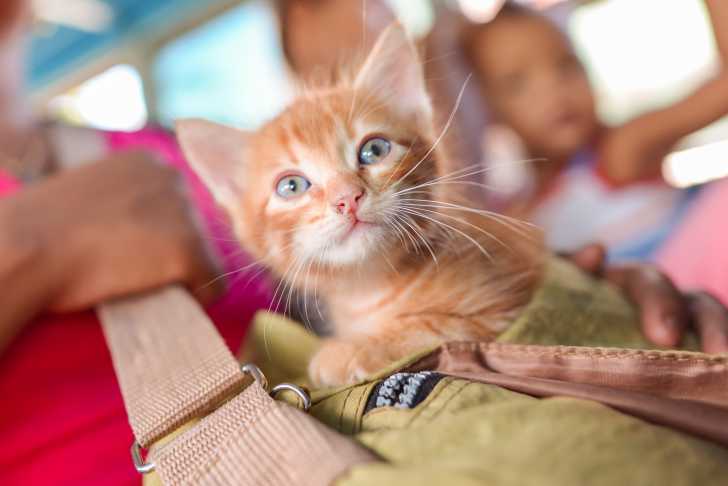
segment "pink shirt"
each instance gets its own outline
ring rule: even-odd
[[[140,485],[142,479],[133,469],[129,454],[129,447],[133,439],[106,345],[98,322],[93,311],[70,315],[42,317],[29,325],[0,358],[0,486],[25,485]],[[141,148],[154,152],[185,174],[194,200],[206,222],[208,234],[225,258],[227,272],[246,266],[245,257],[232,255],[239,253],[209,195],[189,169],[174,141],[167,132],[152,129],[133,134],[113,133],[107,135],[109,151],[118,151]],[[248,275],[232,279],[230,291],[218,302],[209,308],[208,312],[231,349],[237,352],[251,317],[257,310],[268,306],[270,293],[266,282],[260,278],[250,281]],[[17,182],[0,173],[0,196],[21,188]]]
[[[704,189],[683,223],[658,255],[657,261],[680,288],[705,290],[712,293],[728,306],[728,178],[712,183]]]
[[[12,177],[8,174],[0,170],[0,196],[6,195],[20,188],[20,184]]]

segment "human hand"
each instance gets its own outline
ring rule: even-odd
[[[48,310],[63,312],[85,309],[108,299],[148,290],[174,283],[185,283],[202,301],[213,297],[220,287],[205,285],[212,281],[216,272],[216,261],[200,236],[193,211],[186,198],[179,176],[174,169],[163,166],[144,153],[126,153],[77,169],[68,171],[28,187],[14,197],[15,214],[20,215],[14,226],[22,239],[41,247],[39,264],[45,265],[47,278],[52,279]]]
[[[601,245],[590,245],[566,257],[585,271],[602,277],[618,286],[639,309],[644,333],[649,340],[661,346],[674,347],[678,345],[689,327],[693,327],[700,337],[702,350],[709,353],[728,352],[728,309],[710,294],[703,292],[685,293],[676,288],[669,278],[663,274],[653,265],[640,263],[617,265],[605,265],[606,252]]]

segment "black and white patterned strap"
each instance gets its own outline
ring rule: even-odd
[[[390,407],[410,409],[413,408],[426,399],[426,398],[435,386],[445,376],[438,373],[427,371],[414,373],[396,373],[377,385],[370,396],[366,408],[366,412],[376,408],[385,407]]]

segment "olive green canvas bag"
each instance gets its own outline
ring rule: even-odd
[[[451,343],[407,358],[357,385],[330,390],[310,390],[305,380],[306,363],[318,345],[318,338],[299,325],[274,314],[259,314],[248,342],[255,365],[240,366],[197,303],[180,287],[108,304],[99,309],[136,442],[131,447],[133,461],[147,484],[183,485],[468,484],[524,485],[614,484],[719,485],[728,477],[728,358],[687,351],[652,351],[640,335],[633,309],[614,290],[583,275],[557,259],[550,264],[545,281],[521,317],[494,343]]]

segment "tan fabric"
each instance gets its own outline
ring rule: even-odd
[[[325,485],[349,470],[352,465],[372,461],[373,456],[353,441],[338,434],[296,409],[271,399],[259,385],[253,384],[243,392],[168,445],[152,455],[159,468],[161,477],[165,485],[286,485]]]
[[[199,305],[180,288],[172,287],[155,294],[123,300],[101,306],[99,313],[134,434],[140,444],[147,447],[194,417],[200,414],[243,385],[244,377],[231,353]]]
[[[147,460],[155,463],[155,470],[164,485],[220,485],[241,486],[289,484],[319,486],[331,484],[355,465],[376,460],[367,450],[292,407],[272,399],[256,381],[234,397],[234,393],[242,389],[246,377],[203,311],[185,291],[179,288],[169,288],[159,293],[106,304],[99,311],[131,424],[138,442],[146,447],[188,422],[193,421],[187,430],[151,450]],[[195,423],[193,419],[209,414]]]

